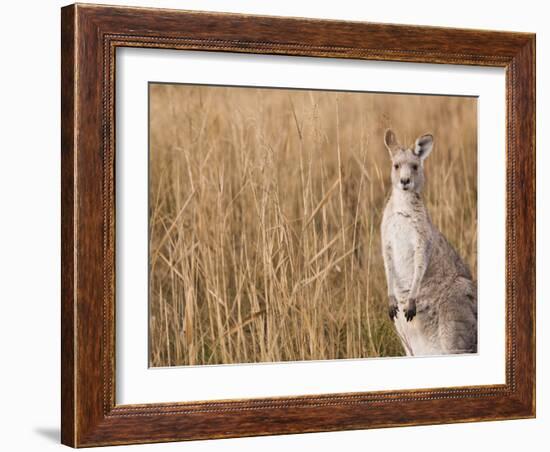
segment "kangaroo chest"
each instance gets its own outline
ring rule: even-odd
[[[413,219],[410,214],[403,212],[394,212],[389,217],[387,223],[385,238],[389,243],[390,252],[393,266],[395,288],[401,296],[407,293],[410,287],[414,273],[414,259],[415,251],[419,241],[418,232]]]

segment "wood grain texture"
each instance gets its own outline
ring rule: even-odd
[[[73,447],[321,431],[534,417],[535,411],[535,36],[530,34],[286,18],[85,5],[65,6],[62,13],[62,442]],[[116,48],[124,46],[311,56],[506,67],[507,136],[506,313],[506,381],[504,385],[205,402],[116,406],[115,401],[115,361],[114,357],[115,279],[114,69]]]
[[[61,409],[63,416],[61,432],[61,439],[64,444],[75,444],[75,430],[74,430],[76,388],[74,384],[75,368],[74,354],[75,326],[74,317],[76,313],[74,305],[74,252],[75,248],[74,231],[74,189],[75,127],[75,94],[74,90],[75,76],[75,65],[74,52],[75,46],[74,33],[74,8],[67,8],[62,10],[61,48],[61,69],[62,73],[61,90],[62,94],[61,103],[62,116],[61,151],[61,225],[62,229],[61,252],[62,262],[61,281],[62,313],[61,324],[61,388],[62,392]]]

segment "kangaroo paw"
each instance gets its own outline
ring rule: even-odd
[[[391,320],[394,321],[395,317],[396,317],[399,310],[398,306],[397,301],[394,296],[390,296],[390,302],[389,309],[388,313]]]
[[[389,316],[392,321],[394,321],[395,317],[396,317],[399,310],[397,306],[398,305],[391,305],[389,308]]]
[[[412,321],[413,319],[416,315],[416,301],[414,300],[409,300],[408,305],[404,313],[407,322]]]

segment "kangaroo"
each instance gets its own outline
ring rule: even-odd
[[[424,162],[434,147],[432,134],[421,135],[410,148],[399,144],[393,130],[386,130],[384,139],[385,145],[389,152],[392,164],[391,176],[392,191],[384,210],[381,228],[383,257],[387,282],[389,302],[389,315],[394,323],[407,356],[470,353],[477,353],[477,287],[467,266],[456,251],[432,222],[421,196],[424,180]]]

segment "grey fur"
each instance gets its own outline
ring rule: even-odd
[[[469,353],[477,353],[477,287],[467,266],[445,237],[433,224],[421,197],[424,180],[423,163],[433,148],[433,137],[429,134],[419,137],[413,146],[406,148],[399,144],[393,131],[386,130],[385,143],[392,161],[392,193],[385,207],[381,228],[382,236],[382,248],[388,288],[389,312],[407,355],[423,355]]]

